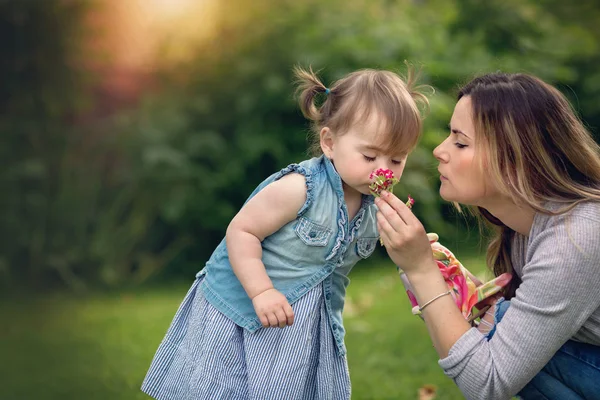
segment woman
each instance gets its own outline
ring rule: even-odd
[[[488,261],[496,276],[509,271],[515,277],[504,295],[510,302],[497,303],[494,334],[486,336],[467,323],[447,292],[447,287],[433,259],[424,228],[402,201],[388,193],[377,200],[379,230],[391,259],[403,269],[413,288],[429,333],[440,358],[439,364],[456,383],[468,399],[507,399],[516,394],[525,399],[600,399],[600,149],[573,111],[560,91],[530,75],[494,73],[474,79],[460,91],[450,125],[450,136],[434,150],[441,176],[440,194],[445,200],[468,205],[484,220],[494,226],[497,232],[488,249]]]

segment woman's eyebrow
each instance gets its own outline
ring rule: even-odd
[[[450,129],[452,133],[457,134],[461,134],[470,139],[471,138],[462,131],[457,129],[453,129],[450,124],[448,124],[448,128]]]

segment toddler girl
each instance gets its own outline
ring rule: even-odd
[[[393,72],[376,70],[362,70],[351,73],[327,89],[312,71],[296,68],[301,111],[313,124],[313,147],[317,157],[287,167],[269,177],[259,185],[229,225],[226,234],[189,290],[155,356],[142,386],[143,391],[157,399],[350,399],[350,382],[347,364],[342,313],[349,272],[357,262],[370,256],[377,245],[378,237],[373,196],[369,194],[370,174],[378,169],[390,169],[398,179],[402,176],[407,156],[416,145],[421,131],[421,117],[416,101],[427,103],[426,97],[416,91],[410,71],[406,82]],[[323,97],[321,106],[315,104],[315,96]]]

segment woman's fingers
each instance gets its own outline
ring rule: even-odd
[[[434,264],[430,244],[424,228],[420,221],[415,217],[410,209],[401,201],[395,196],[386,192],[382,192],[381,198],[376,198],[376,204],[378,209],[377,216],[377,222],[380,235],[386,247],[386,250],[392,261],[406,272],[420,268],[429,268]]]
[[[414,222],[417,220],[412,212],[405,203],[401,201],[398,197],[389,192],[383,191],[381,195],[381,198],[390,205],[391,208],[396,211],[399,216],[405,223],[409,224]]]
[[[403,241],[415,239],[424,236],[428,242],[424,228],[420,221],[413,215],[411,210],[396,197],[391,194],[390,200],[378,199],[376,204],[379,210],[377,214],[378,216],[378,222],[382,225],[382,229],[388,231],[388,235],[396,242],[401,239]],[[390,202],[394,203],[393,206]]]
[[[484,299],[477,303],[475,305],[476,308],[481,308],[485,306],[493,306],[499,299],[503,297],[503,295],[501,292],[493,295]]]
[[[381,210],[376,213],[377,222],[379,225],[379,230],[380,234],[384,233],[388,236],[397,231],[391,225],[387,216],[385,216]]]
[[[380,235],[381,239],[386,247],[388,247],[392,242],[392,240],[388,232],[392,229],[387,222],[383,216],[381,216],[378,212],[377,217],[377,223],[378,231]],[[386,227],[383,226],[385,223]]]
[[[378,213],[377,214],[382,216],[386,221],[389,228],[395,231],[399,232],[403,231],[407,224],[400,216],[398,213],[390,204],[383,200],[377,200],[376,204],[378,209]],[[385,224],[383,228],[386,228]]]

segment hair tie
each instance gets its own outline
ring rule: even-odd
[[[328,95],[330,94],[330,89],[329,88],[325,88],[325,94]]]

